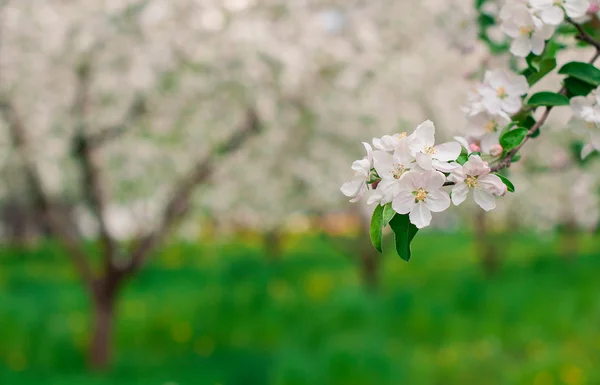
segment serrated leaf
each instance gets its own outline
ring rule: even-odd
[[[496,174],[502,181],[507,187],[507,190],[510,192],[514,192],[515,190],[515,188],[511,181],[505,177],[499,174]]]
[[[573,77],[566,77],[563,82],[568,92],[568,97],[581,96],[587,96],[590,92],[596,88],[594,85],[588,83]]]
[[[411,243],[419,229],[410,222],[408,214],[400,215],[402,214],[396,214],[390,222],[390,226],[394,232],[396,249],[399,256],[404,260],[408,262],[411,257]]]
[[[522,127],[517,128],[512,130],[505,133],[500,137],[499,141],[501,145],[505,151],[509,151],[513,149],[519,145],[524,139],[527,135],[528,131],[527,129]]]
[[[383,220],[383,216],[384,206],[378,205],[375,209],[372,216],[370,227],[370,235],[371,241],[375,249],[382,253],[382,234]]]
[[[552,107],[559,106],[565,106],[569,105],[569,99],[565,96],[557,93],[549,92],[540,92],[531,96],[527,101],[527,105],[532,106],[548,106]]]
[[[393,210],[391,202],[389,203],[384,206],[383,213],[383,226],[386,226],[394,216],[397,213]]]
[[[585,82],[596,86],[600,86],[600,70],[594,66],[588,63],[580,62],[569,62],[560,69],[558,73],[560,74],[567,75]]]

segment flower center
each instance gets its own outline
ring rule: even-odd
[[[506,91],[505,88],[506,87],[500,86],[497,90],[497,96],[502,99],[503,99],[508,96]]]
[[[419,188],[418,190],[413,192],[413,194],[415,197],[415,202],[417,203],[425,200],[427,196],[428,192],[426,192],[423,188]]]
[[[477,187],[478,183],[478,178],[477,176],[473,176],[467,175],[467,177],[465,180],[465,182],[469,188],[473,188]]]
[[[395,180],[396,179],[400,179],[405,170],[405,168],[403,165],[397,164],[399,165],[393,165],[394,167],[393,171],[392,169],[392,174]]]
[[[401,139],[406,137],[407,135],[407,133],[406,132],[402,132],[399,137]]]
[[[494,120],[492,119],[486,123],[484,127],[485,131],[489,132],[490,133],[495,132],[498,126],[498,123]]]
[[[428,155],[432,155],[436,153],[438,151],[432,146],[428,146],[424,148],[424,153]]]
[[[519,34],[525,36],[529,36],[534,32],[534,28],[531,26],[521,26],[519,29]]]
[[[587,122],[587,128],[590,129],[590,130],[595,128],[596,126],[597,125],[593,122]]]

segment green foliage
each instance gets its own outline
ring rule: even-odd
[[[555,58],[548,58],[542,60],[539,65],[539,70],[529,68],[530,71],[525,75],[530,86],[532,86],[538,82],[543,78],[549,73],[556,68],[557,63]]]
[[[563,80],[564,85],[567,90],[567,96],[570,98],[576,96],[587,96],[590,92],[596,88],[595,86],[586,82],[573,77],[568,77]]]
[[[383,214],[383,226],[386,226],[396,214],[397,213],[393,210],[391,202],[387,203],[384,207]]]
[[[514,192],[515,190],[515,188],[513,184],[509,179],[504,176],[500,174],[496,174],[502,181],[507,187],[507,190],[510,192]]]
[[[594,66],[588,63],[580,62],[569,62],[560,69],[558,73],[560,74],[567,75],[585,82],[595,86],[600,86],[600,70]]]
[[[390,222],[390,226],[395,235],[395,245],[397,253],[402,259],[408,262],[411,257],[411,243],[419,229],[416,226],[410,222],[408,214],[400,215],[402,214],[397,214]]]
[[[378,204],[373,213],[370,225],[370,238],[373,245],[375,249],[381,253],[383,252],[382,247],[382,229],[384,225],[383,221],[383,217],[384,207]]]
[[[282,257],[276,264],[266,260],[261,249],[250,240],[200,245],[177,243],[165,248],[142,274],[126,286],[119,303],[115,329],[114,369],[105,374],[93,374],[86,371],[84,355],[91,315],[89,303],[66,257],[55,246],[0,252],[0,383],[8,385],[191,385],[394,385],[537,384],[536,378],[553,379],[553,384],[599,384],[598,362],[600,334],[596,321],[600,313],[598,272],[600,268],[599,237],[578,236],[581,254],[566,261],[557,256],[563,241],[556,237],[533,234],[512,234],[494,239],[503,252],[503,269],[492,279],[486,279],[480,270],[472,236],[423,231],[412,250],[420,256],[408,267],[389,253],[382,260],[380,288],[374,295],[363,290],[354,254],[343,254],[333,244],[338,241],[348,243],[348,238],[309,236],[287,238]],[[565,374],[573,372],[581,382],[564,382]]]
[[[501,135],[499,141],[501,146],[503,147],[504,151],[509,151],[513,149],[519,145],[524,139],[527,135],[528,131],[527,129],[522,127],[518,127]]]
[[[540,92],[531,96],[527,101],[527,105],[535,107],[540,106],[548,106],[552,107],[559,106],[564,106],[569,105],[569,99],[565,96],[557,93],[549,92]]]

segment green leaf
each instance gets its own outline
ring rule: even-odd
[[[408,214],[401,215],[397,213],[390,222],[390,226],[395,234],[395,238],[396,250],[399,256],[404,260],[408,262],[411,257],[411,250],[410,246],[413,239],[418,231],[418,228],[410,222]]]
[[[393,210],[391,202],[384,206],[383,213],[383,226],[386,226],[395,215],[397,213]]]
[[[375,249],[382,253],[382,234],[383,220],[383,216],[384,206],[378,205],[375,209],[372,216],[370,228],[370,235],[371,241]]]
[[[573,77],[566,77],[563,82],[568,92],[568,97],[581,96],[587,96],[590,92],[596,88],[594,85],[588,83]]]
[[[558,73],[560,74],[567,75],[598,87],[600,84],[600,70],[594,66],[588,63],[580,62],[569,62],[560,69]]]
[[[464,165],[468,160],[468,155],[460,154],[456,161],[456,162],[460,164],[460,165]]]
[[[527,135],[528,131],[527,129],[522,127],[517,128],[512,130],[505,133],[500,137],[499,141],[501,145],[505,151],[509,151],[513,149],[519,145],[524,139]]]
[[[512,163],[518,162],[521,158],[521,154],[520,153],[516,153],[518,154],[515,154],[511,160]]]
[[[569,99],[565,96],[557,93],[549,92],[540,92],[531,96],[527,102],[527,105],[534,106],[564,106],[569,105]]]
[[[556,68],[556,60],[553,58],[548,58],[542,60],[539,65],[539,71],[527,75],[527,80],[530,86],[532,86],[535,84],[549,73]]]
[[[509,180],[505,177],[499,174],[496,174],[502,181],[507,187],[507,190],[510,192],[514,192],[515,190],[515,188],[511,181]]]

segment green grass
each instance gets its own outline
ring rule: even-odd
[[[121,295],[115,340],[116,354],[112,371],[101,375],[88,374],[85,364],[85,348],[88,338],[89,304],[61,250],[49,245],[28,251],[0,250],[0,384],[40,384],[73,385],[100,384],[318,385],[521,384],[548,385],[600,384],[600,238],[581,237],[581,255],[568,261],[556,255],[557,239],[522,235],[499,240],[506,260],[496,278],[486,279],[480,271],[470,237],[425,232],[417,237],[413,247],[413,260],[408,264],[391,254],[385,256],[379,292],[375,295],[364,291],[355,262],[325,237],[307,236],[286,241],[281,261],[269,263],[254,240],[234,241],[202,246],[183,243],[169,246]]]

